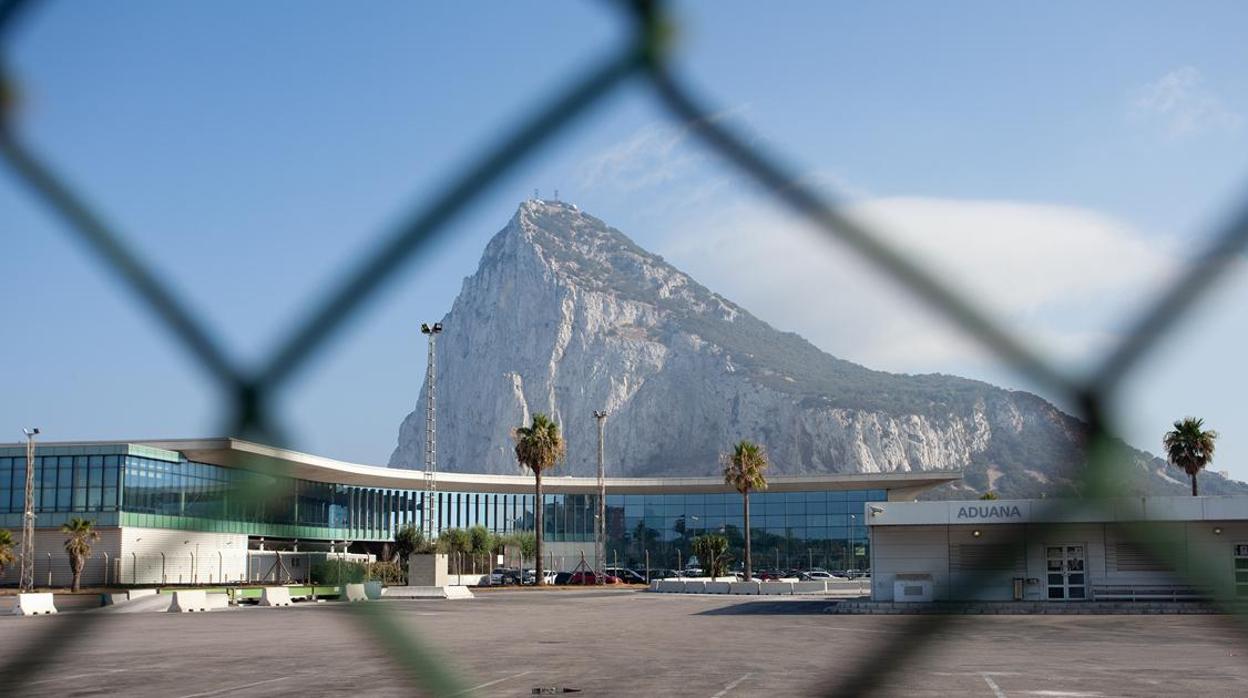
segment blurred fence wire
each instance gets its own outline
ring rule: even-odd
[[[181,344],[231,397],[224,422],[231,434],[281,443],[281,424],[272,407],[273,397],[344,324],[448,229],[450,223],[507,174],[627,82],[641,81],[671,118],[690,129],[708,149],[790,209],[814,223],[832,243],[848,246],[879,274],[888,277],[997,356],[1020,375],[1073,405],[1089,427],[1078,502],[1054,502],[1051,507],[1103,508],[1124,462],[1110,409],[1124,380],[1248,246],[1248,195],[1206,249],[1171,286],[1159,290],[1156,300],[1090,376],[1072,376],[925,267],[923,262],[893,247],[875,229],[847,216],[834,200],[803,185],[797,170],[711,117],[717,111],[673,71],[668,59],[672,25],[662,2],[643,0],[615,3],[630,26],[629,40],[528,113],[517,118],[504,134],[446,179],[447,186],[425,202],[411,207],[400,223],[349,270],[288,338],[280,342],[258,372],[244,369],[151,267],[145,266],[119,230],[108,223],[68,183],[23,142],[17,123],[21,90],[8,61],[19,19],[39,4],[31,0],[0,1],[0,152],[16,177],[63,222],[65,229],[87,248]],[[931,646],[938,630],[951,626],[948,617],[917,615],[902,632],[907,642],[880,648],[851,667],[830,667],[825,681],[811,689],[833,695],[862,695],[879,690],[886,673]],[[431,694],[452,694],[463,690],[457,678],[448,674],[430,649],[384,614],[361,610],[357,617],[419,688]],[[6,658],[0,670],[15,691],[56,656],[89,635],[97,615],[86,614],[57,620],[20,656]],[[1230,613],[1238,612],[1230,587],[1197,564],[1179,567],[1194,586],[1215,590],[1217,601]],[[1152,527],[1130,526],[1125,533],[1162,560],[1174,555]],[[974,589],[954,589],[952,598],[965,598]],[[124,562],[113,561],[114,575],[125,572]]]

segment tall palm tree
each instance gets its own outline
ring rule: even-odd
[[[100,536],[92,521],[75,517],[67,523],[62,525],[61,532],[71,536],[64,542],[65,549],[69,556],[71,571],[73,575],[72,591],[76,592],[80,590],[80,580],[87,558],[90,553],[92,543],[99,540]]]
[[[742,440],[734,446],[732,453],[723,455],[724,467],[723,474],[725,483],[732,487],[743,496],[744,531],[744,572],[746,581],[752,579],[752,572],[749,494],[751,490],[766,490],[767,483],[764,473],[769,463],[763,446],[747,440]]]
[[[1174,429],[1163,436],[1163,444],[1169,462],[1185,471],[1191,478],[1192,496],[1198,496],[1197,475],[1213,458],[1217,436],[1217,431],[1203,429],[1203,418],[1187,417],[1174,423]]]
[[[16,556],[13,551],[14,545],[14,540],[11,532],[6,529],[0,529],[0,577],[3,577],[6,568],[16,560]]]
[[[533,414],[531,426],[526,427],[522,426],[515,429],[513,435],[515,442],[515,453],[521,468],[530,470],[535,476],[535,566],[536,584],[541,585],[545,584],[542,554],[543,528],[543,505],[542,474],[562,461],[566,454],[566,444],[560,434],[559,426],[542,413]]]

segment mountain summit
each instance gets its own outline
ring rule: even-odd
[[[1004,496],[1055,494],[1070,486],[1072,469],[1080,462],[1085,425],[1036,395],[946,375],[900,375],[871,370],[825,353],[796,334],[778,331],[570,203],[529,199],[488,245],[476,273],[466,279],[438,339],[438,469],[459,472],[515,473],[516,465],[509,432],[536,412],[548,413],[561,425],[568,442],[568,461],[556,474],[591,475],[596,471],[597,431],[592,411],[606,408],[607,461],[611,476],[714,475],[720,471],[719,454],[744,437],[765,444],[778,475],[965,469],[965,481],[945,495],[996,490]],[[402,424],[390,467],[423,468],[425,385],[414,410]],[[1184,484],[1158,459],[1137,451],[1138,479],[1130,489],[1181,493]],[[1210,493],[1238,485],[1209,473]]]

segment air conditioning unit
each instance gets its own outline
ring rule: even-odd
[[[934,598],[934,583],[931,575],[923,573],[900,573],[894,577],[894,602],[931,602]]]

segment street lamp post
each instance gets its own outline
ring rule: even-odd
[[[437,524],[436,443],[436,339],[443,329],[443,325],[439,322],[431,325],[422,323],[421,332],[429,337],[426,384],[427,392],[425,468],[424,472],[425,484],[424,521],[425,535],[431,540],[436,538],[435,528]]]
[[[855,577],[857,572],[857,554],[855,542],[855,535],[856,515],[852,514],[849,514],[850,524],[850,538],[851,560],[854,569]]]
[[[593,415],[596,420],[598,433],[597,466],[597,488],[598,492],[597,513],[595,520],[595,539],[598,574],[596,575],[598,584],[605,584],[605,544],[606,540],[605,473],[604,433],[605,422],[608,412],[604,410],[594,410]]]
[[[34,524],[35,520],[33,488],[34,482],[34,471],[35,437],[40,433],[40,429],[36,427],[22,429],[27,439],[26,450],[26,466],[24,490],[24,502],[23,531],[21,547],[20,576],[19,586],[22,591],[31,592],[34,587],[35,568],[34,549]]]

